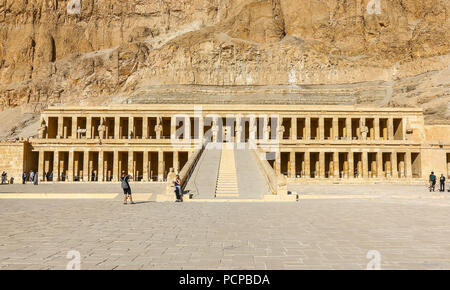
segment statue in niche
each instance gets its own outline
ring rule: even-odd
[[[162,119],[163,118],[159,117],[157,119],[157,124],[155,126],[156,138],[159,139],[161,138],[162,130],[163,132],[163,127],[161,123],[162,123]]]
[[[99,137],[99,139],[104,139],[105,133],[106,131],[105,120],[106,119],[102,118],[100,119],[100,123],[98,127]]]
[[[367,126],[362,126],[361,128],[361,132],[362,140],[366,140],[367,138],[368,131],[369,131]]]
[[[44,117],[43,119],[42,117],[40,126],[38,130],[39,134],[39,138],[42,139],[46,138],[45,137],[45,135],[47,128],[46,123]]]

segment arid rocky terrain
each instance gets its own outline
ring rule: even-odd
[[[104,105],[120,102],[198,102],[259,102],[325,104],[353,104],[383,106],[418,106],[424,108],[427,124],[450,124],[450,1],[444,0],[145,0],[0,0],[0,119],[1,123],[0,136],[5,138],[34,135],[39,111],[52,104]]]

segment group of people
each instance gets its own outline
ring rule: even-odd
[[[437,181],[437,177],[435,175],[432,171],[429,177],[429,189],[430,193],[432,190],[434,193],[435,189],[435,186]],[[439,191],[442,192],[446,191],[445,190],[445,183],[446,179],[444,175],[442,174],[441,173],[440,180],[440,187]],[[450,192],[450,189],[449,190]]]
[[[131,188],[129,182],[131,178],[133,177],[125,173],[123,170],[121,176],[120,180],[124,195],[124,202],[123,200],[124,205],[128,204],[128,200],[129,198],[131,204],[135,204],[135,203],[132,198]],[[176,175],[174,182],[174,191],[176,198],[176,202],[181,202],[183,201],[182,194],[183,196],[182,189],[182,182],[179,175]]]
[[[8,180],[7,173],[4,171],[3,170],[1,177],[1,184],[7,184],[8,182]],[[13,183],[13,178],[11,178],[11,181],[9,183]]]
[[[26,184],[27,181],[33,182],[34,185],[38,185],[38,179],[39,173],[37,172],[35,173],[32,169],[28,175],[27,172],[23,172],[22,177],[22,184]]]

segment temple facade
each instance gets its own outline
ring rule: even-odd
[[[165,181],[171,170],[175,173],[180,172],[194,152],[209,142],[217,143],[232,142],[249,146],[265,153],[265,157],[278,175],[286,175],[288,182],[338,182],[361,183],[378,181],[410,183],[416,181],[423,182],[432,170],[437,174],[450,175],[450,157],[449,126],[425,126],[422,109],[412,108],[371,108],[352,106],[253,105],[194,105],[184,104],[132,105],[125,104],[105,107],[50,107],[42,113],[37,136],[14,143],[1,143],[0,150],[4,155],[2,166],[20,179],[20,174],[24,171],[40,172],[41,181],[58,182],[105,182],[118,181],[120,173],[124,171],[133,176],[135,181],[148,182]]]

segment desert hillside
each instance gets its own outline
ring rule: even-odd
[[[0,136],[8,138],[35,134],[36,117],[40,110],[52,104],[103,104],[122,102],[148,103],[157,102],[243,102],[248,103],[259,102],[325,104],[353,104],[383,106],[418,106],[424,108],[427,124],[450,124],[450,20],[450,1],[444,0],[149,0],[31,0],[1,0],[0,8],[0,120],[3,124],[0,130]]]

